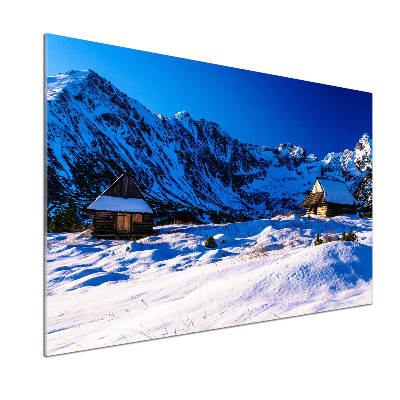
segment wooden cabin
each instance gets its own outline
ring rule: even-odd
[[[332,217],[344,214],[356,214],[357,212],[358,202],[348,190],[344,182],[323,178],[317,178],[309,195],[303,201],[300,205],[302,207],[306,207],[306,214],[312,214],[324,217]]]
[[[90,204],[84,207],[83,212],[93,216],[92,233],[92,237],[97,238],[120,238],[143,237],[152,235],[153,229],[153,212],[140,191],[132,179],[125,171],[118,179]]]

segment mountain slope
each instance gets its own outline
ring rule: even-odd
[[[47,99],[48,189],[48,201],[50,210],[54,210],[71,196],[77,199],[80,205],[92,200],[126,169],[131,175],[156,211],[184,208],[206,213],[224,211],[232,214],[243,213],[253,218],[280,210],[295,210],[318,175],[323,171],[324,176],[342,179],[353,192],[372,167],[371,139],[365,133],[353,151],[347,150],[340,153],[329,153],[322,162],[301,147],[285,144],[270,148],[241,143],[227,134],[215,123],[201,119],[196,121],[185,111],[168,118],[151,112],[141,104],[120,91],[109,82],[90,70],[69,72],[48,78]]]

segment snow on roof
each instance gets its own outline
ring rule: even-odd
[[[109,196],[100,196],[86,208],[90,210],[109,211],[128,212],[141,213],[153,213],[153,211],[146,202],[145,200],[136,198],[128,198]]]
[[[357,204],[358,202],[348,190],[346,186],[343,182],[321,178],[318,178],[318,182],[319,181],[325,193],[325,201],[330,203],[343,204]]]

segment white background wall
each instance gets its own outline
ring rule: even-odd
[[[325,399],[342,398],[392,399],[398,396],[399,318],[399,301],[398,212],[394,206],[399,198],[398,184],[399,122],[399,23],[395,1],[252,1],[205,1],[193,3],[181,1],[69,1],[10,1],[2,4],[1,33],[2,46],[1,77],[1,177],[2,181],[1,266],[1,332],[2,398],[10,399],[52,398],[56,399],[155,398],[220,398]],[[374,102],[374,305],[167,339],[48,358],[43,358],[43,256],[41,231],[42,227],[43,175],[43,36],[46,32],[295,78],[373,92]],[[386,196],[390,187],[390,201]]]

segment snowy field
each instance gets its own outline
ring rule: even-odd
[[[135,242],[116,240],[96,240],[89,237],[89,233],[47,234],[47,355],[52,355],[251,323],[372,303],[372,220],[351,216],[341,216],[330,219],[292,216],[280,216],[270,219],[223,225],[172,225],[155,228],[155,235]],[[339,236],[344,231],[348,232],[352,226],[359,242],[334,241],[314,247],[313,241],[317,233],[322,234],[322,238]],[[219,244],[217,249],[207,249],[203,244],[209,236],[214,236]]]

